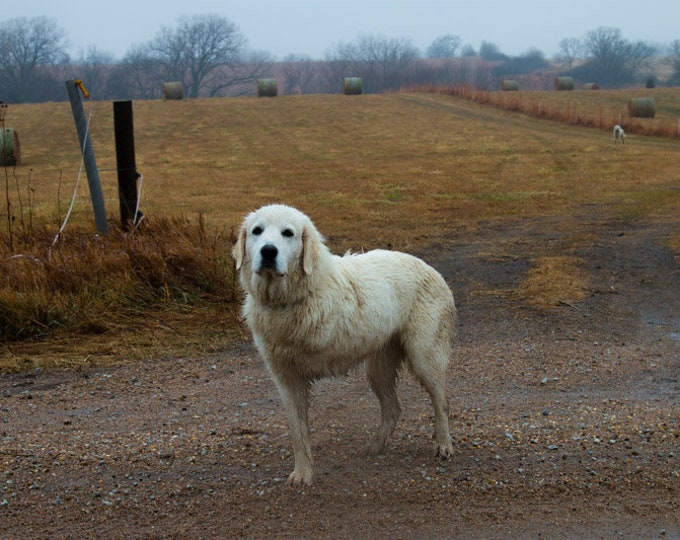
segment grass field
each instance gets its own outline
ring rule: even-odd
[[[678,88],[640,88],[621,90],[542,91],[520,92],[498,92],[478,91],[458,87],[450,89],[435,88],[431,91],[453,94],[484,104],[488,104],[543,119],[549,119],[568,124],[590,127],[611,131],[614,125],[619,124],[629,133],[667,137],[677,139],[680,135],[680,105]],[[634,98],[653,99],[654,118],[639,118],[630,116],[629,103]]]
[[[342,237],[351,231],[351,240],[357,238],[355,224],[361,222],[361,242],[403,242],[410,236],[422,237],[423,211],[431,215],[426,232],[436,237],[439,230],[456,222],[473,223],[475,219],[570,211],[584,204],[612,204],[624,213],[660,210],[667,204],[678,204],[675,196],[651,205],[649,199],[662,195],[674,173],[678,140],[630,138],[627,147],[614,148],[610,133],[533,120],[448,97],[423,94],[397,94],[344,97],[323,95],[261,99],[255,98],[134,102],[135,132],[138,168],[143,175],[141,206],[149,217],[205,214],[207,222],[214,227],[233,226],[243,213],[265,202],[283,201],[300,206]],[[6,121],[20,133],[23,163],[15,172],[21,192],[32,188],[33,213],[55,222],[68,203],[78,171],[79,152],[69,106],[65,102],[11,107]],[[91,129],[110,217],[117,217],[117,201],[112,111],[111,103],[93,103]],[[629,92],[580,93],[588,98],[583,108],[618,108]],[[81,184],[76,224],[87,224],[91,218],[85,178]],[[680,109],[680,90],[667,97],[663,118]],[[533,99],[572,102],[572,93],[541,93]],[[394,238],[385,238],[387,222],[396,230],[403,219],[409,224]],[[10,192],[17,215],[17,202]],[[10,177],[11,192],[16,181]]]
[[[22,308],[13,317],[41,319],[25,339],[6,338],[4,368],[51,350],[57,358],[66,350],[82,360],[84,353],[73,344],[87,334],[89,354],[115,358],[173,353],[177,347],[217,347],[238,331],[229,256],[231,237],[243,214],[265,203],[282,202],[299,207],[313,218],[335,252],[386,247],[409,251],[454,242],[461,233],[472,233],[481,223],[597,213],[616,219],[677,220],[680,210],[679,139],[630,135],[625,145],[613,145],[610,130],[594,129],[539,119],[432,92],[355,96],[324,95],[134,102],[137,167],[142,174],[141,207],[149,221],[148,231],[135,241],[116,232],[118,215],[112,103],[85,103],[87,113],[91,110],[91,131],[113,234],[110,239],[96,239],[84,174],[74,212],[56,249],[60,256],[47,260],[50,244],[66,212],[78,173],[79,149],[68,102],[10,106],[5,123],[19,133],[23,165],[4,171],[0,283],[5,310],[22,300]],[[564,100],[564,106],[610,114],[625,107],[630,91],[522,93],[522,100]],[[50,315],[63,275],[94,275],[81,269],[100,268],[93,292],[54,317]],[[680,90],[657,91],[657,121],[672,121],[680,112]],[[73,326],[90,305],[89,322],[107,312],[109,322]],[[16,254],[42,261],[36,269],[14,258]],[[140,273],[155,296],[137,292]],[[126,265],[133,255],[145,261],[142,268]],[[73,278],[70,288],[80,291],[91,288]],[[201,278],[185,283],[188,271]],[[668,243],[678,246],[678,230]],[[46,279],[43,265],[54,274]]]

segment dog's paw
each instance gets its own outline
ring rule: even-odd
[[[444,443],[435,443],[435,456],[444,459],[449,459],[453,453],[453,449],[452,445],[450,441]]]
[[[385,443],[381,440],[375,440],[368,446],[364,449],[363,453],[364,457],[368,457],[369,458],[378,456],[384,454],[386,447]]]
[[[301,470],[296,469],[288,476],[288,485],[295,487],[299,487],[310,486],[312,483],[312,478],[313,474],[311,469]]]

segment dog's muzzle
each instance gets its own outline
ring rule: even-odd
[[[268,270],[277,271],[277,264],[278,248],[271,244],[265,244],[260,250],[261,263],[260,267],[260,271]]]

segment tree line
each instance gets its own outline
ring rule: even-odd
[[[222,16],[208,14],[179,19],[175,26],[163,26],[151,41],[131,48],[120,61],[93,46],[75,60],[66,53],[66,35],[54,20],[46,17],[18,18],[0,23],[0,100],[9,103],[65,100],[64,81],[78,75],[97,99],[152,99],[162,97],[163,82],[181,82],[187,98],[255,94],[255,81],[259,78],[277,78],[280,93],[341,93],[343,77],[362,77],[364,92],[381,92],[425,85],[467,85],[475,88],[496,89],[503,78],[520,78],[524,89],[551,89],[556,70],[581,82],[594,82],[612,88],[633,84],[656,77],[646,61],[659,53],[655,47],[642,41],[633,42],[624,38],[619,29],[600,27],[579,38],[566,38],[561,41],[559,57],[549,61],[540,50],[534,48],[519,56],[507,56],[493,43],[484,40],[477,51],[454,34],[437,37],[422,55],[409,38],[389,38],[379,35],[360,35],[355,41],[333,45],[322,61],[293,55],[275,62],[268,53],[248,50],[246,38],[235,24]],[[665,61],[670,63],[671,76],[665,84],[680,85],[680,39],[669,44]]]

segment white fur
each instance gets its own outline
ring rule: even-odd
[[[448,420],[448,405],[444,385],[446,367],[450,360],[455,327],[456,310],[452,293],[441,275],[421,260],[405,253],[378,250],[341,257],[331,254],[310,219],[296,209],[283,205],[269,205],[249,214],[243,222],[233,252],[241,283],[246,295],[243,312],[256,344],[278,387],[288,414],[296,465],[288,480],[293,485],[311,484],[312,479],[312,458],[308,419],[311,383],[320,378],[345,374],[353,367],[365,362],[369,382],[381,405],[381,423],[371,447],[373,454],[382,452],[398,420],[400,407],[396,394],[397,369],[404,363],[430,394],[435,413],[434,441],[436,454],[448,458],[452,451]]]
[[[622,127],[619,125],[615,125],[613,129],[613,138],[615,143],[616,143],[620,141],[622,144],[625,143],[626,134]]]

